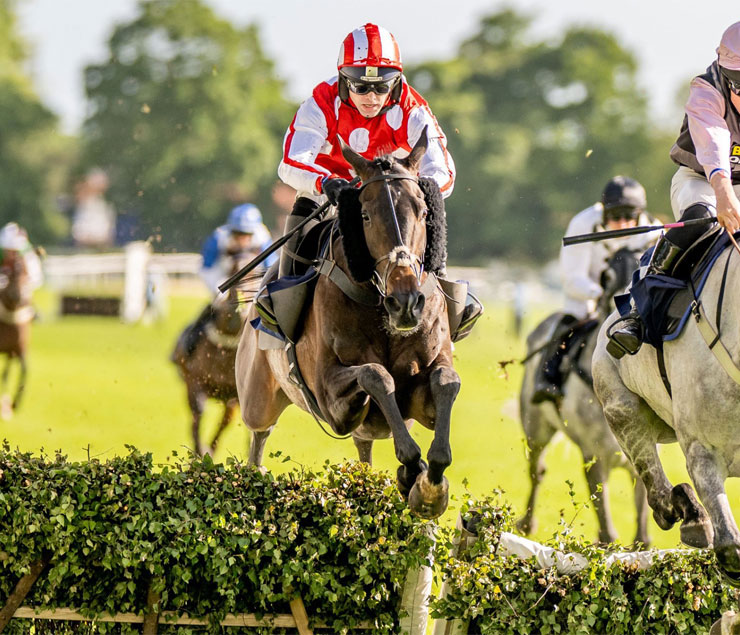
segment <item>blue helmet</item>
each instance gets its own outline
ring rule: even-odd
[[[252,234],[258,231],[262,224],[262,216],[260,211],[255,205],[247,203],[238,206],[232,209],[227,220],[227,228],[231,231],[243,233],[248,233]]]

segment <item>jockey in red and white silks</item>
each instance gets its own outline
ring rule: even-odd
[[[349,180],[355,175],[342,156],[338,140],[339,136],[357,152],[370,160],[387,152],[401,158],[408,154],[426,126],[429,145],[421,164],[420,175],[434,178],[445,198],[452,193],[455,177],[455,166],[446,146],[446,137],[424,98],[409,85],[401,73],[402,65],[397,45],[391,34],[380,26],[367,24],[350,33],[339,48],[338,75],[316,86],[311,96],[300,107],[285,135],[283,156],[278,171],[280,179],[297,190],[298,195],[320,202],[324,201],[322,183],[326,179],[341,178]],[[375,96],[385,100],[376,111],[364,109],[356,102],[368,93],[367,85],[390,84],[383,93]]]

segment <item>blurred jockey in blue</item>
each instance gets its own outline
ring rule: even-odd
[[[272,241],[270,233],[264,224],[261,213],[255,205],[247,203],[237,206],[231,210],[226,224],[218,227],[203,244],[202,254],[203,260],[200,272],[200,276],[214,295],[218,294],[218,285],[225,281],[232,273],[235,260],[247,262],[271,245]],[[278,258],[274,253],[262,264],[266,269]]]
[[[218,286],[233,273],[235,263],[239,262],[245,264],[272,244],[270,232],[264,224],[261,213],[255,205],[246,203],[232,209],[226,223],[216,228],[205,242],[202,251],[203,262],[199,274],[214,296],[219,294]],[[190,327],[185,340],[185,348],[189,356],[194,351],[205,326],[212,317],[212,308],[210,302]],[[272,254],[260,265],[264,270],[277,260],[277,254]]]

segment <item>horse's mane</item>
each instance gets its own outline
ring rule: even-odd
[[[348,188],[340,193],[338,204],[338,222],[342,243],[350,274],[355,281],[360,283],[369,281],[372,277],[375,264],[365,242],[362,217],[361,218],[360,189]],[[444,267],[446,261],[447,235],[446,219],[443,198],[435,180],[427,177],[419,177],[418,182],[423,193],[428,212],[426,221],[427,243],[423,259],[425,268],[428,272],[437,273]],[[374,160],[375,164],[384,171],[389,171],[394,167],[395,163],[389,154]]]

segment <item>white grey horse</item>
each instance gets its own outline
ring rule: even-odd
[[[594,389],[603,406],[607,422],[647,488],[648,501],[657,524],[665,530],[681,521],[680,535],[683,542],[696,547],[713,546],[722,569],[731,579],[740,580],[740,533],[732,514],[724,486],[727,476],[740,476],[740,386],[720,363],[704,339],[694,319],[690,319],[681,336],[673,341],[663,343],[666,374],[672,388],[672,399],[661,379],[655,347],[645,344],[635,356],[626,355],[617,361],[606,352],[606,326],[601,327],[593,359]],[[714,349],[725,348],[736,367],[740,362],[740,256],[729,248],[720,257],[709,275],[700,299],[705,313],[705,324],[716,329],[718,300],[727,261],[730,257],[721,314],[721,338]],[[656,445],[677,441],[685,455],[687,468],[701,504],[689,484],[672,485],[663,472]],[[614,313],[604,324],[611,324],[618,316]]]
[[[564,433],[580,448],[584,462],[583,467],[599,525],[598,540],[603,543],[616,541],[617,536],[610,510],[607,481],[610,471],[616,467],[624,467],[635,477],[634,499],[637,515],[636,541],[648,545],[647,520],[648,509],[645,489],[631,465],[621,452],[618,442],[610,431],[588,377],[591,371],[591,358],[596,342],[598,329],[594,329],[587,337],[579,362],[580,373],[573,368],[563,385],[564,397],[558,409],[550,400],[534,405],[531,400],[534,389],[534,380],[537,369],[542,362],[542,352],[535,354],[525,362],[524,377],[520,393],[520,418],[528,442],[529,475],[531,483],[530,495],[524,516],[516,523],[520,531],[529,534],[535,529],[534,509],[539,487],[545,471],[544,451],[558,430]],[[602,319],[609,313],[614,293],[625,288],[637,263],[634,253],[621,250],[614,255],[606,272],[609,281],[599,304],[597,319]],[[551,337],[563,313],[554,313],[536,327],[527,340],[528,354],[543,347]]]

